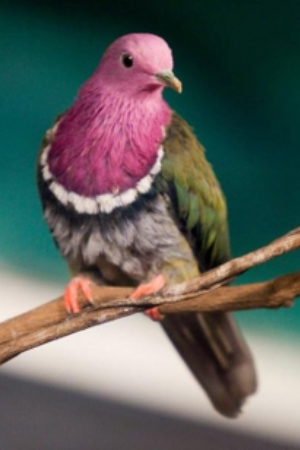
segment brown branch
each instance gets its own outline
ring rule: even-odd
[[[300,296],[300,271],[295,273],[276,278],[270,281],[253,284],[248,284],[232,287],[223,287],[200,294],[191,299],[180,301],[159,306],[159,310],[161,314],[171,314],[193,312],[233,311],[264,308],[269,308],[290,307],[297,296]]]
[[[12,358],[20,353],[67,335],[93,326],[130,315],[155,305],[159,305],[159,309],[162,314],[184,313],[189,312],[228,311],[256,308],[272,308],[284,306],[290,306],[295,298],[300,295],[300,272],[280,277],[268,282],[232,287],[219,287],[234,277],[257,265],[265,262],[275,257],[300,247],[300,228],[297,229],[278,239],[267,246],[230,261],[188,282],[166,288],[159,294],[136,301],[132,301],[128,296],[132,292],[131,288],[97,286],[93,285],[94,308],[88,305],[84,299],[79,299],[84,309],[81,314],[69,316],[64,309],[62,297],[0,324],[0,364]]]

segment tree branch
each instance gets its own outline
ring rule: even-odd
[[[128,298],[133,289],[125,287],[111,287],[92,285],[94,306],[89,305],[83,297],[79,299],[83,310],[81,314],[69,315],[63,307],[63,298],[61,297],[21,315],[6,321],[0,324],[0,364],[25,351],[70,334],[96,325],[127,316],[154,306],[159,306],[159,311],[163,314],[169,314],[193,312],[232,311],[256,308],[273,308],[290,306],[295,298],[300,295],[300,272],[279,277],[267,282],[232,287],[222,286],[233,278],[255,266],[300,247],[300,227],[286,235],[255,251],[234,259],[188,282],[168,287],[158,294],[135,301]]]

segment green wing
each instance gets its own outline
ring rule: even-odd
[[[205,157],[204,150],[186,122],[174,113],[164,144],[165,155],[163,162],[161,175],[158,181],[160,191],[169,205],[170,212],[193,249],[200,271],[205,271],[224,262],[230,258],[226,205],[222,192],[211,167]],[[257,383],[255,369],[250,351],[229,314],[219,313],[209,313],[203,314],[191,313],[166,316],[162,322],[163,327],[179,352],[209,396],[216,409],[227,417],[235,417],[239,413],[245,398],[255,392]]]
[[[230,258],[226,203],[222,191],[211,167],[205,157],[205,150],[198,141],[189,125],[179,116],[174,112],[164,143],[165,156],[163,160],[161,176],[159,180],[159,190],[170,199],[172,211],[180,229],[186,236],[192,247],[201,271],[207,270],[224,262]]]

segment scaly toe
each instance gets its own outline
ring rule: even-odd
[[[159,291],[165,286],[166,282],[164,275],[160,274],[154,278],[148,283],[139,285],[130,296],[130,298],[136,300],[141,298],[142,297],[153,294]]]
[[[154,308],[149,309],[145,311],[145,313],[151,320],[160,322],[161,321],[164,319],[164,315],[162,315],[159,311],[158,307],[154,307]]]
[[[88,301],[92,304],[92,291],[90,281],[86,278],[78,276],[78,277],[73,278],[67,286],[64,293],[64,305],[66,309],[69,313],[79,313],[81,309],[79,302],[79,289]]]

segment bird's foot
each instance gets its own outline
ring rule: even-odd
[[[139,285],[130,296],[131,299],[140,299],[141,297],[153,294],[159,291],[166,285],[166,281],[163,275],[161,274],[154,278],[148,283]],[[155,321],[160,321],[163,319],[163,315],[159,311],[157,307],[155,307],[144,312],[150,318]]]
[[[141,284],[136,288],[130,296],[131,299],[135,299],[136,300],[141,298],[142,297],[156,293],[164,287],[166,283],[165,277],[161,274],[151,280],[149,283]]]
[[[81,307],[79,304],[79,291],[81,291],[84,296],[88,301],[90,303],[94,302],[93,301],[91,285],[91,281],[87,278],[83,276],[77,276],[72,279],[67,286],[64,292],[64,305],[66,309],[69,313],[80,313]]]
[[[160,313],[160,312],[157,306],[153,308],[149,309],[145,311],[145,313],[151,320],[160,322],[161,321],[164,319],[164,315]]]

